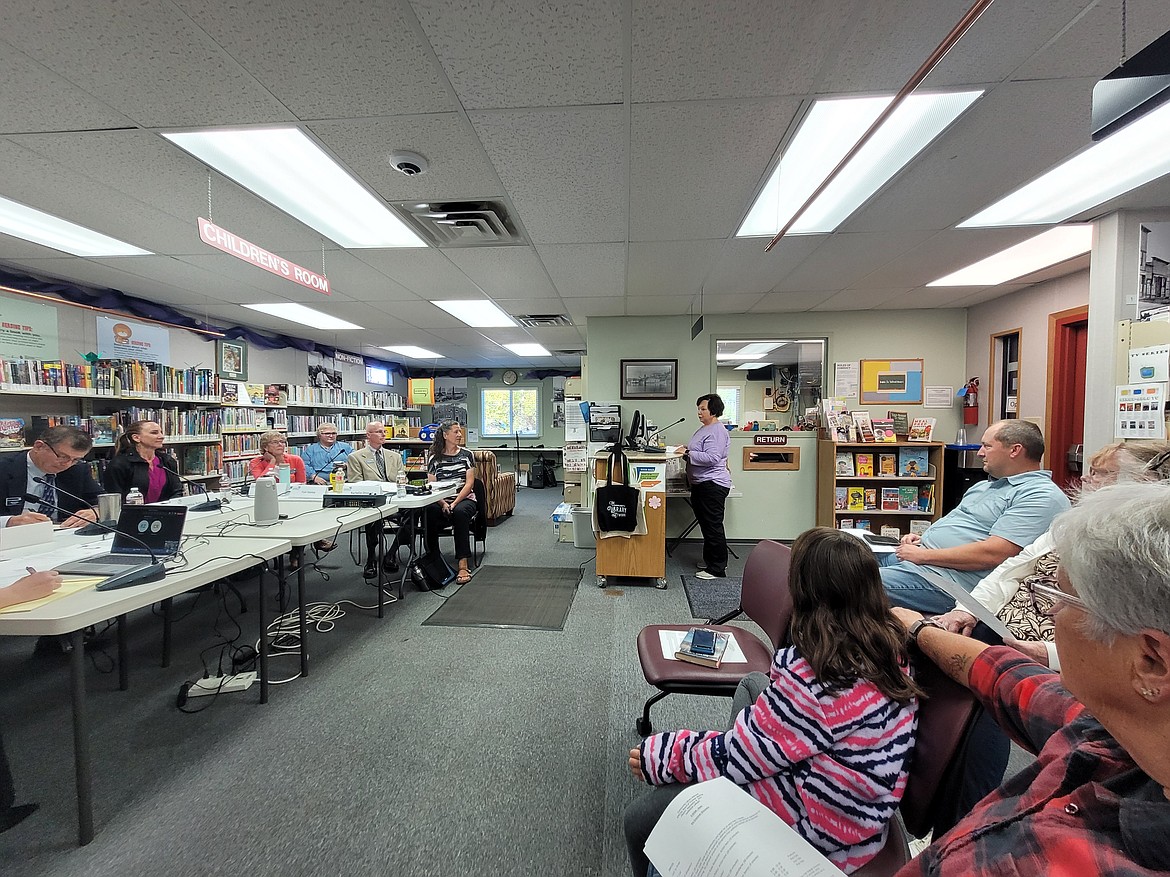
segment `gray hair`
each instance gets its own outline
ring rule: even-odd
[[[1005,445],[1009,446],[1019,444],[1023,447],[1026,458],[1034,462],[1042,461],[1045,449],[1045,444],[1043,434],[1039,427],[1032,422],[1018,419],[1000,420],[997,424],[996,440]]]
[[[1082,495],[1080,503],[1057,517],[1051,529],[1062,568],[1090,610],[1083,630],[1090,637],[1108,643],[1118,634],[1130,636],[1150,627],[1170,634],[1170,484],[1160,481],[1113,485]]]

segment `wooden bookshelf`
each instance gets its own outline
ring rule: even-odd
[[[857,521],[869,519],[871,532],[880,533],[883,526],[896,526],[902,535],[910,533],[910,521],[933,522],[939,518],[942,503],[943,443],[928,442],[864,443],[838,443],[821,438],[818,443],[816,522],[818,526],[839,528],[843,519],[853,519],[855,527],[862,526]],[[899,454],[899,448],[913,448],[926,451],[928,470],[922,475],[878,474],[877,461],[880,454]],[[932,488],[932,500],[928,509],[882,509],[882,487],[900,488],[911,485],[921,495],[923,487]],[[861,510],[835,507],[838,488],[851,488],[876,491],[877,507]],[[838,453],[849,453],[853,458],[856,473],[856,454],[869,454],[874,462],[874,475],[838,474],[836,465]]]

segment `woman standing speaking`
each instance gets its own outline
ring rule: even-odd
[[[692,436],[684,453],[691,489],[691,505],[703,536],[703,561],[695,578],[710,579],[725,577],[728,553],[723,522],[726,500],[732,486],[728,464],[730,437],[726,428],[719,420],[724,411],[724,402],[718,394],[706,394],[697,399],[698,418],[702,425]]]

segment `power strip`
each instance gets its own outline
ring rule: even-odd
[[[219,677],[213,677],[200,679],[191,685],[186,692],[188,698],[192,697],[247,690],[257,680],[257,673],[253,671]]]

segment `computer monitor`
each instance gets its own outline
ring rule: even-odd
[[[645,421],[639,410],[635,410],[632,417],[629,431],[626,437],[625,446],[629,449],[639,449],[643,446],[645,437]]]

